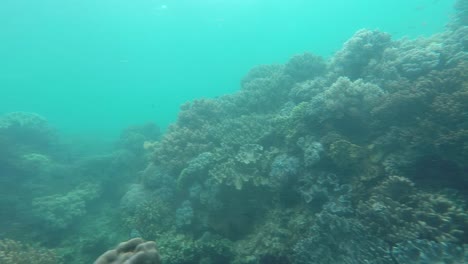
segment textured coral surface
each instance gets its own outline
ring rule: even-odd
[[[215,98],[195,100],[182,105],[177,121],[162,134],[154,123],[125,129],[117,143],[97,151],[84,142],[61,142],[45,119],[35,114],[11,113],[0,117],[0,205],[2,209],[0,225],[0,263],[47,263],[59,254],[65,263],[90,263],[118,241],[133,239],[104,254],[94,263],[165,263],[169,264],[212,263],[260,264],[347,263],[407,264],[418,263],[466,263],[468,236],[468,57],[467,0],[459,0],[455,17],[443,32],[426,38],[393,40],[389,33],[365,29],[359,30],[328,60],[307,52],[296,55],[283,65],[263,65],[255,67],[242,78],[239,92]],[[27,246],[15,240],[34,242]],[[155,244],[135,237],[158,242],[158,251]]]

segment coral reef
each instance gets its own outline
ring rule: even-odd
[[[429,263],[464,263],[467,261],[464,246],[458,246],[455,244],[440,242],[442,243],[426,240],[417,239],[419,240],[412,240],[399,243],[392,248],[392,256],[398,264],[406,264]]]
[[[194,215],[193,209],[190,201],[186,199],[176,211],[175,222],[176,227],[182,229],[190,227],[192,223]]]
[[[308,231],[308,227],[312,224],[313,217],[310,211],[299,208],[295,209],[276,208],[269,211],[264,220],[259,222],[254,228],[255,231],[253,232],[240,242],[236,243],[234,249],[236,257],[233,262],[238,264],[257,263],[290,263],[293,252],[292,247],[303,234]]]
[[[466,116],[467,110],[466,89],[468,80],[463,29],[458,29],[426,38],[393,40],[388,33],[361,29],[328,61],[307,53],[295,56],[284,65],[262,65],[251,70],[241,82],[242,88],[238,93],[214,99],[201,99],[183,106],[179,119],[156,144],[152,162],[162,171],[175,176],[178,182],[174,197],[175,202],[157,213],[165,212],[174,223],[167,232],[161,229],[157,234],[161,236],[183,232],[178,238],[190,244],[193,259],[199,259],[197,236],[209,231],[231,241],[236,257],[228,257],[233,263],[392,263],[399,258],[404,259],[410,246],[402,243],[424,239],[426,244],[451,243],[456,249],[468,241],[464,231],[467,227],[465,178],[467,153],[466,143]],[[157,192],[159,187],[147,185],[148,189]],[[173,259],[170,263],[182,263],[186,260]],[[398,258],[391,249],[397,249],[400,244]],[[310,215],[307,221],[299,215]]]
[[[132,184],[128,189],[128,190],[122,198],[121,197],[120,205],[122,209],[123,210],[128,213],[131,214],[138,210],[138,208],[146,202],[150,197],[150,193],[146,190],[142,184]]]
[[[15,238],[20,234],[24,241],[37,240],[45,246],[56,248],[67,263],[88,263],[112,243],[134,237],[157,240],[162,255],[151,263],[183,264],[192,263],[282,264],[321,263],[427,263],[433,261],[444,263],[464,263],[468,241],[467,185],[468,135],[468,30],[466,24],[467,0],[458,0],[455,18],[443,33],[422,38],[393,40],[389,34],[380,31],[363,29],[350,38],[338,52],[327,60],[309,53],[296,55],[283,65],[263,65],[253,68],[241,81],[241,89],[233,94],[210,99],[199,99],[183,104],[176,122],[161,136],[155,124],[131,127],[125,130],[115,146],[99,153],[57,148],[53,131],[44,119],[34,114],[14,113],[0,117],[0,204],[2,211],[0,235]],[[97,263],[136,262],[140,258],[159,256],[154,244],[135,239],[125,243],[101,257]]]
[[[465,239],[464,231],[468,223],[468,216],[463,202],[457,200],[449,195],[441,193],[428,193],[416,189],[413,182],[403,177],[395,176],[391,176],[376,187],[370,199],[366,201],[361,201],[358,207],[358,212],[360,216],[367,224],[370,229],[380,237],[392,244],[413,239],[424,238],[440,242],[458,242]]]
[[[331,62],[331,67],[338,76],[346,76],[353,80],[359,78],[364,72],[366,66],[377,60],[378,61],[383,55],[384,50],[391,45],[391,36],[387,33],[363,29],[357,32],[347,41],[345,43],[342,49],[335,54]]]
[[[161,249],[161,258],[163,263],[188,263],[192,262],[201,263],[227,263],[232,258],[231,243],[226,239],[220,237],[209,232],[204,232],[198,239],[179,233],[168,232],[160,237],[158,244]]]
[[[32,202],[33,211],[35,216],[43,222],[48,228],[55,229],[62,229],[66,228],[80,217],[86,214],[86,204],[99,196],[99,188],[95,185],[84,185],[65,194],[61,195],[54,195],[35,198]]]
[[[303,110],[300,115],[301,122],[305,123],[313,129],[318,131],[325,126],[334,126],[337,131],[344,133],[363,133],[367,125],[366,122],[371,114],[372,108],[377,105],[382,97],[385,93],[380,87],[374,84],[365,82],[361,79],[353,81],[346,77],[339,77],[336,81],[332,83],[330,87],[314,96],[311,100],[303,103]]]
[[[143,237],[158,237],[162,234],[175,228],[174,224],[175,222],[175,209],[171,205],[155,196],[153,196],[144,201],[138,206],[134,212],[124,213],[123,225],[128,229],[139,234]]]
[[[152,142],[157,140],[160,138],[161,134],[159,127],[154,123],[148,123],[143,125],[129,127],[122,131],[119,142],[118,142],[122,147],[131,151],[137,154],[144,154],[144,142]]]
[[[20,148],[26,148],[34,150],[43,150],[51,145],[55,143],[56,133],[54,129],[50,126],[45,118],[34,113],[18,112],[14,112],[0,116],[0,134],[4,137],[8,138],[8,140],[18,143]]]
[[[302,264],[311,263],[368,263],[389,264],[393,262],[388,251],[387,246],[381,239],[368,235],[363,224],[355,219],[349,219],[331,214],[327,213],[322,213],[317,216],[316,223],[311,227],[310,236],[298,241],[294,248],[294,260],[292,263]]]
[[[304,162],[305,166],[312,166],[318,162],[319,162],[321,158],[320,156],[323,151],[323,147],[321,143],[313,140],[311,137],[302,137],[298,139],[297,144],[303,151],[304,152],[303,157]]]
[[[415,78],[427,73],[439,66],[441,60],[442,44],[431,41],[420,39],[413,42],[404,42],[402,46],[398,50],[400,58],[397,67],[401,75],[408,78]],[[426,44],[425,42],[429,42]]]
[[[322,57],[316,56],[310,53],[302,53],[304,54],[297,55],[292,57],[285,66],[284,73],[290,76],[297,82],[301,82],[307,80],[311,80],[325,73],[326,67],[325,62]]]
[[[287,182],[294,178],[298,175],[300,168],[300,164],[298,158],[291,156],[286,155],[288,154],[279,154],[272,162],[270,171],[269,175],[272,179],[272,181],[277,182],[278,185],[283,185]]]
[[[3,264],[58,264],[62,263],[61,259],[57,255],[55,251],[29,245],[14,240],[4,239],[0,241],[0,262]]]
[[[318,172],[310,175],[306,174],[299,179],[300,183],[298,190],[306,203],[310,205],[310,207],[319,212],[324,210],[337,215],[348,215],[354,212],[351,203],[351,198],[352,186],[345,184],[340,184],[337,176],[333,174],[321,172]]]
[[[149,164],[141,174],[141,181],[144,188],[150,190],[162,200],[168,202],[172,200],[175,195],[176,179],[166,171],[158,166],[153,164]]]

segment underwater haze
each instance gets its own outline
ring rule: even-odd
[[[362,0],[290,1],[99,0],[36,1],[0,0],[0,264],[352,264],[468,264],[468,0],[442,1],[366,1]]]
[[[156,0],[66,0],[1,0],[0,5],[0,114],[15,111],[35,112],[45,117],[62,132],[113,138],[126,126],[154,120],[162,129],[174,122],[181,104],[198,97],[217,97],[240,89],[240,80],[251,67],[261,64],[284,63],[291,56],[307,51],[327,57],[331,56],[357,30],[363,28],[378,29],[392,34],[393,38],[425,36],[441,31],[452,12],[453,1],[445,0],[384,0],[380,1],[364,0],[173,0]]]

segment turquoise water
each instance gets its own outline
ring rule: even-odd
[[[163,129],[175,120],[180,105],[186,101],[201,97],[213,97],[236,91],[243,75],[252,67],[259,64],[283,63],[293,55],[306,51],[329,57],[359,28],[379,29],[391,33],[393,37],[428,35],[442,30],[452,11],[453,1],[445,0],[392,1],[386,0],[294,0],[286,1],[264,0],[169,0],[165,1],[153,0],[68,0],[1,0],[0,5],[0,114],[15,111],[35,112],[47,118],[52,125],[69,134],[87,134],[104,137],[115,137],[123,127],[155,120]]]
[[[0,0],[0,264],[84,264],[133,263],[143,259],[166,264],[342,264],[381,264],[468,263],[468,218],[468,0],[434,1],[355,1],[175,0],[169,1],[118,0]]]

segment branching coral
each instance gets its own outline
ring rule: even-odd
[[[120,205],[123,211],[123,212],[132,214],[133,213],[149,199],[150,195],[148,191],[146,190],[142,184],[132,184],[128,189],[128,190],[122,198],[120,202]]]
[[[0,240],[0,263],[5,264],[58,264],[62,263],[60,259],[54,251],[46,249],[25,244],[18,241],[8,239]]]
[[[178,178],[178,185],[182,187],[188,185],[193,182],[197,180],[202,180],[207,174],[210,167],[215,163],[216,159],[216,155],[210,152],[203,152],[188,162],[188,166],[184,169],[183,169]]]
[[[242,81],[242,89],[237,93],[213,99],[202,99],[183,105],[178,120],[159,141],[151,145],[154,152],[153,163],[142,175],[145,190],[155,195],[136,211],[131,226],[145,235],[162,237],[162,243],[171,250],[166,259],[171,263],[205,262],[224,263],[200,256],[205,252],[198,236],[208,231],[233,240],[236,256],[220,254],[223,262],[249,263],[394,263],[399,258],[389,252],[390,247],[398,248],[407,257],[405,241],[427,240],[431,247],[438,248],[434,243],[466,243],[467,218],[463,198],[441,191],[441,179],[453,182],[448,187],[460,188],[466,167],[465,161],[468,154],[466,113],[467,109],[466,30],[459,26],[453,31],[423,39],[391,41],[389,34],[367,30],[358,31],[329,62],[308,53],[293,57],[286,65],[259,66],[251,70]],[[299,207],[310,217],[305,221],[310,229],[297,228],[298,234],[291,234],[286,224]],[[165,193],[163,186],[172,191],[172,199],[162,199],[159,194]],[[273,219],[273,210],[284,211],[280,219]],[[183,243],[182,249],[177,249],[178,242]]]
[[[454,263],[452,264],[464,263],[468,260],[465,255],[465,249],[461,246],[451,243],[446,243],[442,242],[440,243],[433,241],[419,239],[417,240],[410,240],[399,243],[392,248],[392,255],[397,264],[409,264],[432,263]]]
[[[457,242],[463,239],[464,233],[468,224],[468,215],[465,210],[465,204],[459,200],[443,194],[436,193],[432,194],[423,192],[416,189],[413,183],[404,177],[393,176],[390,177],[374,190],[374,193],[369,200],[360,202],[358,209],[359,214],[375,234],[391,243],[397,243],[406,240],[421,238],[425,238],[442,242]]]
[[[142,173],[141,178],[144,187],[148,190],[153,191],[158,198],[164,201],[169,202],[173,200],[175,196],[177,182],[176,184],[176,178],[166,171],[159,165],[156,165],[151,163],[147,167]]]
[[[290,76],[297,82],[301,82],[307,80],[311,80],[321,75],[325,72],[326,66],[325,62],[322,57],[317,56],[307,52],[302,54],[293,56],[287,63],[284,69],[284,73]]]
[[[180,229],[184,229],[188,228],[192,224],[194,215],[194,212],[190,201],[186,199],[176,211],[175,222],[176,227]]]
[[[307,80],[303,82],[298,83],[294,85],[289,94],[289,98],[296,103],[298,103],[310,100],[318,94],[324,91],[324,89],[330,85],[329,79],[323,77],[319,77],[312,80]]]
[[[322,213],[318,215],[315,223],[310,230],[310,236],[298,241],[294,248],[294,259],[292,263],[298,264],[319,263],[345,263],[354,264],[365,263],[388,264],[393,263],[388,251],[387,246],[380,238],[371,236],[367,233],[363,224],[356,219],[341,217],[328,213]]]
[[[267,79],[281,74],[284,70],[284,66],[282,65],[273,64],[271,65],[260,65],[256,66],[249,70],[249,71],[243,78],[241,82],[242,87],[243,86],[252,81],[256,79]]]
[[[133,211],[125,211],[123,217],[123,221],[126,227],[130,230],[135,230],[143,237],[156,237],[165,232],[175,229],[175,222],[176,208],[174,199],[169,200],[161,199],[161,196],[157,192],[153,192],[151,195],[147,194],[144,196],[145,200],[139,200]]]
[[[278,208],[270,211],[260,223],[256,224],[253,232],[243,240],[237,242],[234,246],[234,250],[236,253],[233,263],[239,264],[262,263],[290,263],[292,254],[292,246],[308,228],[311,223],[312,216],[310,212],[296,209],[280,209]]]
[[[283,73],[283,66],[269,65],[271,66],[259,66],[252,69],[242,81],[242,88],[240,92],[231,97],[232,101],[238,106],[243,106],[239,109],[246,109],[240,112],[247,114],[256,113],[270,113],[277,110],[281,105],[285,103],[290,89],[293,84],[292,78],[288,75]]]
[[[159,247],[161,250],[161,259],[163,263],[172,264],[189,263],[193,262],[200,263],[227,263],[232,257],[231,246],[231,242],[219,236],[206,232],[201,235],[198,239],[194,239],[193,237],[178,233],[168,232],[159,236],[158,243]]]
[[[432,70],[439,66],[441,58],[442,47],[441,43],[436,43],[431,40],[427,40],[421,39],[413,42],[403,42],[403,46],[399,50],[399,58],[397,62],[397,66],[402,76],[409,78],[415,78],[427,73]]]
[[[299,184],[298,191],[301,195],[306,203],[316,212],[320,212],[324,210],[337,215],[348,215],[354,212],[351,203],[351,199],[352,187],[347,184],[341,184],[336,175],[322,172],[315,172],[317,173],[303,175],[299,180]]]
[[[174,125],[169,130],[161,140],[161,141],[155,144],[153,155],[155,165],[162,165],[171,172],[178,175],[182,169],[186,166],[187,162],[200,153],[210,151],[213,147],[213,143],[207,139],[207,135],[206,131],[196,130],[192,130],[188,128]],[[173,158],[177,156],[177,160]]]
[[[55,229],[57,228],[62,229],[67,227],[75,221],[81,216],[86,215],[86,204],[99,196],[99,187],[95,185],[90,184],[81,186],[63,195],[54,195],[35,198],[32,203],[34,214],[40,220],[49,228]]]
[[[229,109],[224,103],[223,99],[199,99],[192,102],[188,102],[182,105],[178,117],[177,124],[182,127],[186,127],[192,129],[199,129],[206,125],[209,125],[213,123],[220,122],[228,116],[226,115],[231,115],[233,109]]]
[[[315,96],[308,104],[308,108],[306,113],[306,120],[320,124],[329,119],[335,120],[340,119],[362,119],[368,116],[372,107],[378,103],[380,98],[384,95],[384,91],[379,87],[371,83],[367,83],[360,79],[355,81],[352,81],[345,77],[340,77],[327,89],[323,92]]]
[[[292,57],[285,65],[260,66],[252,70],[242,81],[239,93],[212,99],[200,99],[183,105],[177,121],[158,142],[156,126],[133,127],[124,131],[120,143],[126,150],[114,155],[92,158],[75,166],[89,179],[125,186],[136,181],[137,173],[116,179],[113,174],[144,160],[143,142],[152,141],[147,146],[153,153],[152,163],[139,175],[139,184],[132,185],[114,211],[122,214],[124,224],[133,236],[157,237],[164,252],[161,258],[169,264],[196,263],[389,263],[389,254],[403,263],[416,248],[430,257],[427,247],[437,251],[447,243],[466,243],[467,221],[465,203],[460,197],[440,192],[439,185],[430,185],[430,178],[449,178],[442,168],[436,176],[433,169],[422,169],[430,158],[456,163],[455,174],[463,175],[467,153],[466,101],[466,31],[459,27],[455,31],[426,39],[391,42],[389,34],[366,30],[359,31],[329,62],[309,53]],[[32,204],[36,218],[48,228],[66,229],[87,214],[87,205],[95,201],[98,191],[86,191],[79,188],[68,193],[34,197]],[[40,118],[17,115],[7,121],[0,119],[0,138],[3,154],[16,135],[10,131],[29,131],[28,135],[41,135],[41,126],[48,127]],[[137,255],[157,254],[154,244],[138,250],[139,241],[118,248],[105,255],[100,263],[113,262],[136,262]],[[55,157],[25,146],[16,157],[22,157],[19,168],[49,174],[48,165]],[[99,243],[80,238],[81,249],[88,250]],[[374,175],[364,182],[360,179],[375,167]],[[424,180],[431,189],[421,191],[418,186]],[[15,199],[8,198],[1,201],[4,206]],[[17,124],[9,121],[18,118],[26,120]],[[367,189],[381,182],[375,189]]]

